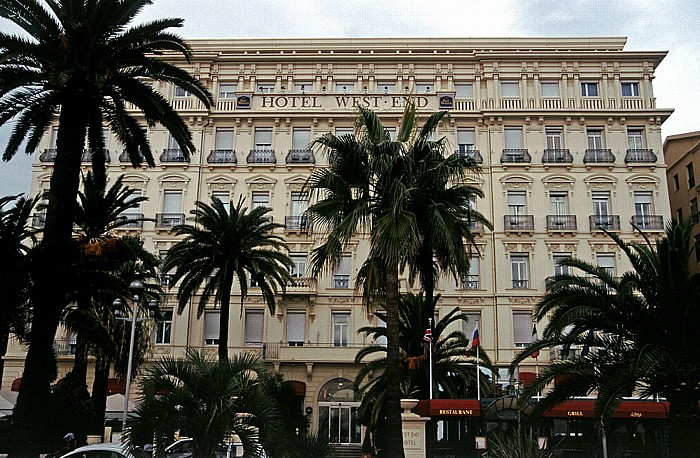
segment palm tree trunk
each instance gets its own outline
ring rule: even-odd
[[[684,458],[688,456],[690,451],[697,451],[700,447],[700,409],[698,403],[697,396],[692,393],[686,393],[682,392],[667,396],[670,405],[669,410],[669,445],[670,451],[669,458]],[[694,387],[690,387],[688,391],[692,391]]]
[[[218,352],[219,362],[228,361],[228,339],[230,315],[230,297],[234,275],[233,271],[222,273],[223,277],[222,283],[217,294],[219,298],[219,303],[221,308],[220,317],[220,331],[218,347]]]
[[[404,457],[400,400],[401,398],[400,385],[401,375],[399,345],[400,347],[400,325],[399,308],[400,298],[398,274],[398,263],[394,261],[393,265],[387,266],[386,281],[386,302],[385,307],[387,319],[387,354],[386,369],[387,387],[386,410],[387,415],[386,424],[386,438],[384,442],[386,447],[379,455],[383,457],[400,458]]]
[[[57,374],[57,369],[53,344],[62,311],[66,304],[65,291],[70,274],[71,260],[74,256],[71,243],[72,227],[75,212],[82,152],[86,131],[86,122],[81,94],[65,99],[61,109],[60,126],[57,141],[58,152],[51,178],[45,228],[42,241],[36,251],[32,268],[34,276],[35,286],[32,290],[32,300],[34,311],[27,355],[14,417],[17,422],[19,435],[27,441],[25,456],[37,455],[44,446],[40,442],[43,435],[37,435],[36,431],[47,431],[51,429],[51,413],[47,408],[50,398],[50,387]]]
[[[96,421],[100,423],[95,425],[95,432],[101,434],[105,416],[107,394],[108,388],[109,372],[111,363],[109,358],[104,353],[100,352],[97,356],[95,366],[95,376],[92,389],[92,397],[91,397],[95,412]]]
[[[74,356],[74,363],[71,371],[77,380],[81,381],[83,385],[87,384],[88,349],[89,343],[83,332],[77,332],[76,348],[76,352]],[[77,300],[77,304],[79,311],[86,311],[89,306],[90,302],[89,298],[81,297]]]

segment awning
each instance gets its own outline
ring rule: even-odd
[[[295,396],[304,397],[305,397],[306,393],[306,385],[304,382],[296,381],[286,381],[285,383],[289,384],[291,387]]]
[[[117,378],[108,378],[107,395],[120,394],[125,394],[126,386],[125,381]]]
[[[431,416],[454,417],[476,417],[480,416],[480,404],[478,400],[474,399],[435,399],[431,400],[421,400],[413,410],[413,412],[425,417]]]
[[[639,400],[624,400],[612,416],[614,418],[653,418],[662,419],[668,417],[668,402],[662,402]],[[543,414],[544,417],[558,418],[589,418],[594,417],[595,404],[595,400],[589,399],[576,399],[566,401],[547,410]]]
[[[20,388],[22,378],[21,377],[14,380],[11,385],[11,391],[15,391],[18,392]]]

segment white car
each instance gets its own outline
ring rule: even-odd
[[[62,456],[61,458],[147,458],[150,456],[141,449],[137,447],[131,448],[121,444],[115,443],[99,443],[80,447]]]
[[[190,458],[192,455],[192,439],[181,439],[172,444],[165,449],[165,454],[166,458]],[[243,447],[242,443],[229,443],[220,446],[216,453],[216,458],[236,458],[243,457]]]

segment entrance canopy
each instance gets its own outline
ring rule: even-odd
[[[620,405],[612,416],[614,418],[655,418],[662,419],[668,417],[669,403],[643,400],[624,400]],[[595,400],[591,399],[573,399],[561,403],[547,410],[543,414],[544,417],[557,418],[590,418],[595,416]]]
[[[413,410],[413,412],[425,417],[429,416],[450,417],[476,417],[480,416],[480,404],[478,400],[474,399],[434,399],[430,400],[421,400]]]

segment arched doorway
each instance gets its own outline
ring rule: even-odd
[[[343,378],[336,378],[326,383],[321,389],[318,396],[319,419],[318,430],[320,435],[326,430],[331,443],[340,444],[359,444],[361,440],[361,427],[359,419],[359,409],[360,403],[356,398],[357,394],[355,384],[350,380]]]

